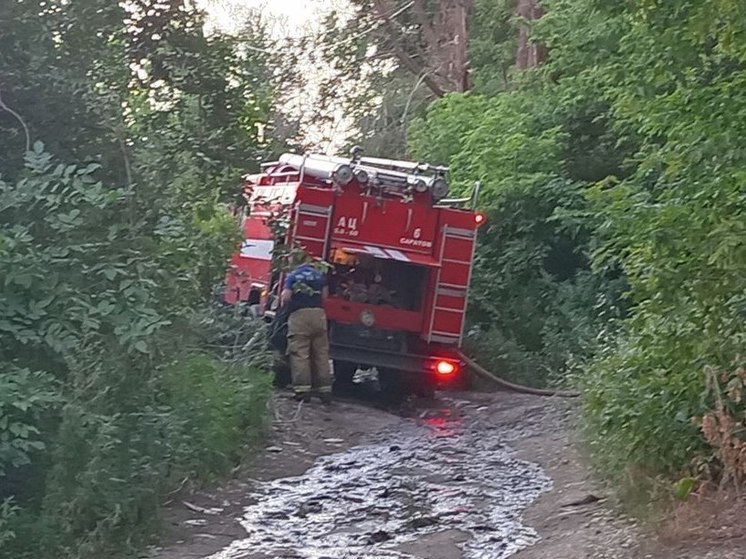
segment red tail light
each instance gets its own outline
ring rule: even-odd
[[[474,215],[475,225],[480,226],[485,222],[486,218],[486,215],[480,212],[479,212]]]
[[[457,369],[457,365],[455,363],[448,361],[442,360],[437,362],[436,367],[436,372],[440,375],[444,376],[448,376],[456,373]]]

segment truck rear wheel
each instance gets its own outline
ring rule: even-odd
[[[348,393],[354,388],[353,380],[358,366],[350,362],[340,361],[334,361],[334,389],[339,392]]]
[[[273,383],[276,388],[284,388],[291,384],[292,380],[291,371],[288,360],[277,352],[274,356],[273,368],[274,376]]]
[[[428,399],[434,398],[435,392],[435,388],[432,382],[426,376],[410,372],[393,369],[384,368],[379,370],[379,383],[381,391],[385,397],[392,398],[405,398],[411,395],[415,395],[421,398]]]
[[[425,380],[417,386],[415,390],[415,394],[422,399],[431,400],[435,398],[435,388],[431,383]]]

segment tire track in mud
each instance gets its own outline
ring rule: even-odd
[[[494,410],[466,401],[454,401],[416,421],[407,422],[394,432],[379,433],[366,444],[335,454],[320,457],[303,475],[257,484],[252,493],[255,504],[247,507],[241,523],[248,534],[208,559],[287,558],[314,559],[407,559],[413,556],[402,551],[400,546],[439,532],[458,531],[466,536],[460,546],[464,559],[503,559],[538,540],[536,532],[521,523],[522,511],[541,494],[551,488],[551,482],[538,465],[514,458],[508,442],[526,434],[531,418],[512,429],[493,420]]]

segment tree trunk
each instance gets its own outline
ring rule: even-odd
[[[427,87],[439,97],[451,92],[463,92],[470,89],[468,55],[468,19],[473,8],[473,0],[438,0],[436,13],[432,17],[428,14],[423,0],[413,0],[410,8],[421,35],[421,46],[413,51],[411,41],[408,45],[403,37],[401,27],[392,15],[402,11],[393,0],[372,0],[372,5],[377,16],[385,26],[395,53],[401,65],[420,78]]]
[[[438,73],[443,80],[446,88],[450,91],[464,92],[470,90],[468,60],[468,18],[473,6],[473,0],[441,0],[441,8],[439,16],[436,20],[438,27],[438,36],[437,43],[430,46],[430,51],[434,56],[433,62],[438,68]]]
[[[529,27],[526,25],[521,25],[519,32],[519,41],[516,59],[516,66],[520,69],[527,69],[536,67],[542,63],[546,57],[546,50],[543,46],[530,41]],[[518,0],[517,13],[518,16],[528,21],[532,21],[540,19],[544,14],[544,10],[540,7],[537,0]]]

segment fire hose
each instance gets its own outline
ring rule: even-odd
[[[472,359],[464,354],[459,352],[460,356],[471,370],[483,378],[487,379],[504,388],[521,393],[552,397],[575,398],[580,396],[581,392],[549,389],[542,389],[529,387],[510,382],[501,378],[487,370]]]

